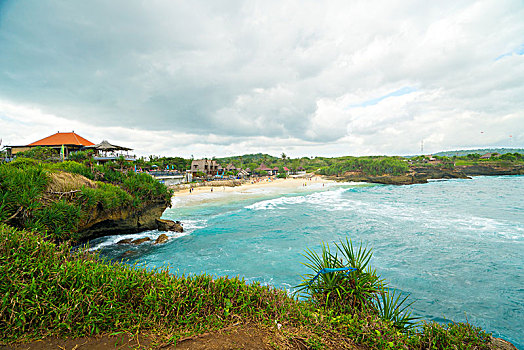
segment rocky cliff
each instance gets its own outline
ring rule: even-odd
[[[357,172],[347,173],[339,177],[328,177],[331,179],[338,181],[363,182],[384,184],[393,185],[406,185],[427,183],[429,179],[441,179],[464,178],[469,178],[467,175],[460,171],[456,171],[437,168],[414,168],[412,172],[402,175],[382,175],[376,176],[366,175]]]
[[[485,165],[469,165],[467,166],[457,166],[456,169],[461,171],[467,175],[474,176],[484,175],[486,176],[509,175],[524,175],[524,166],[509,166]]]
[[[82,241],[108,235],[136,233],[147,230],[158,229],[159,225],[157,220],[161,217],[166,208],[170,206],[170,201],[166,198],[160,198],[157,200],[145,200],[137,207],[133,206],[130,200],[127,205],[114,208],[104,208],[101,203],[88,209],[82,208],[83,213],[82,218],[78,224],[78,232],[75,236],[75,240]],[[43,199],[47,203],[55,202],[62,199],[66,199],[78,206],[82,206],[81,191],[83,187],[94,189],[100,186],[96,182],[88,179],[82,175],[65,172],[51,172],[47,173],[48,183]],[[170,230],[170,228],[160,228],[162,230]]]
[[[157,219],[159,219],[169,204],[163,201],[149,202],[143,203],[139,208],[129,207],[123,207],[116,210],[106,211],[102,211],[96,210],[90,213],[88,218],[80,225],[79,232],[79,236],[81,241],[103,236],[127,233],[135,233],[158,228]]]

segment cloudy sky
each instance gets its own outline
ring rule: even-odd
[[[138,155],[220,156],[262,152],[276,155],[303,156],[322,155],[417,154],[423,139],[424,153],[479,147],[524,147],[524,3],[520,0],[462,1],[451,0],[427,1],[357,1],[281,1],[67,0],[0,0],[0,137],[4,144],[16,145],[29,143],[59,131],[73,131],[96,143],[103,139],[135,149]]]

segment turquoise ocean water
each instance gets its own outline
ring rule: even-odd
[[[524,176],[504,177],[477,177],[471,180],[434,181],[427,184],[407,186],[392,186],[361,184],[337,184],[324,187],[312,181],[307,187],[290,190],[254,189],[232,195],[218,191],[173,200],[173,207],[164,213],[164,218],[183,221],[186,232],[169,234],[172,238],[167,244],[156,246],[145,244],[136,248],[117,246],[115,242],[130,235],[105,237],[91,242],[92,247],[111,259],[120,259],[124,251],[133,249],[135,254],[129,257],[129,264],[138,261],[151,267],[169,264],[173,273],[206,273],[216,275],[242,276],[248,281],[258,281],[291,291],[306,271],[302,254],[306,247],[319,251],[321,242],[333,242],[348,237],[368,244],[374,251],[372,267],[395,288],[411,295],[413,313],[427,320],[442,322],[466,320],[512,342],[520,349],[524,349]],[[132,237],[158,237],[159,231],[149,231]]]

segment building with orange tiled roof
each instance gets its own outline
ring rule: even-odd
[[[63,145],[64,147],[64,156],[67,156],[71,152],[77,151],[85,147],[95,145],[92,142],[84,138],[77,134],[73,131],[74,132],[58,132],[54,134],[24,146],[11,146],[7,147],[9,157],[21,152],[28,150],[34,147],[48,147],[56,149],[60,152]]]
[[[58,132],[42,139],[29,144],[28,146],[41,146],[45,147],[60,146],[64,145],[67,146],[81,146],[81,147],[94,145],[95,144],[86,139],[80,136],[74,132]]]

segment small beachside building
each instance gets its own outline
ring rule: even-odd
[[[255,169],[255,172],[259,174],[265,174],[263,173],[270,175],[272,174],[273,169],[267,167],[263,162],[259,167]]]
[[[494,155],[491,153],[487,153],[483,155],[479,158],[482,159],[489,159]]]
[[[226,172],[235,171],[240,170],[236,168],[234,164],[230,163],[226,166],[225,170]]]
[[[296,169],[295,174],[298,175],[305,175],[306,173],[305,169],[301,166],[300,166]]]
[[[201,172],[207,175],[214,176],[218,174],[219,172],[219,165],[215,160],[201,159],[199,160],[194,160],[192,161],[190,171],[193,175],[198,172]]]
[[[74,132],[59,132],[24,146],[7,146],[8,157],[12,157],[18,153],[37,147],[47,147],[55,149],[60,153],[63,145],[64,149],[64,157],[66,157],[72,152],[78,151],[85,147],[94,145],[95,144],[77,134]]]
[[[94,151],[94,158],[98,163],[102,163],[115,160],[122,157],[127,161],[132,161],[136,160],[134,155],[129,155],[128,151],[131,151],[132,149],[127,147],[110,144],[108,141],[104,140],[100,143],[95,145],[87,146],[83,149],[90,149]],[[122,153],[125,151],[127,153]]]
[[[248,169],[240,169],[238,172],[237,176],[244,178],[246,178],[250,176],[250,173],[246,170]]]

